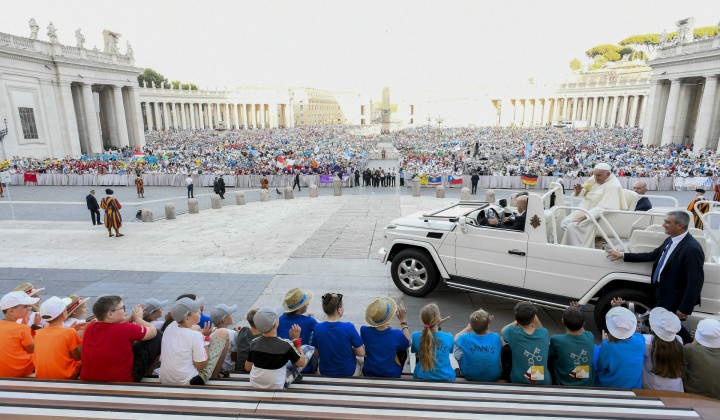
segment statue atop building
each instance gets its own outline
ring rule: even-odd
[[[31,39],[36,40],[38,36],[39,28],[34,18],[29,19],[29,26],[31,31],[30,38]]]
[[[118,41],[121,35],[121,34],[113,32],[108,30],[103,30],[104,42],[104,52],[112,54],[119,54],[118,45]]]
[[[659,37],[659,43],[661,46],[667,42],[667,40],[668,34],[666,30],[663,30]]]
[[[128,40],[127,42],[126,40],[126,57],[132,59],[134,58],[134,52],[132,47]]]
[[[76,45],[79,48],[84,48],[85,39],[86,38],[82,35],[80,27],[75,31]]]
[[[679,35],[679,42],[683,44],[692,42],[694,39],[694,31],[695,17],[688,17],[690,18],[683,19],[676,22],[677,27],[677,31]]]
[[[56,33],[57,31],[52,22],[50,22],[47,28],[48,32],[47,31],[47,35],[49,38],[51,43],[55,44],[59,42],[58,38]]]

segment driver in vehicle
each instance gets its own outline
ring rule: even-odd
[[[513,217],[507,217],[500,221],[496,218],[493,217],[488,219],[488,225],[494,227],[498,227],[522,231],[524,231],[527,207],[528,195],[522,195],[517,197],[517,207],[518,215]]]

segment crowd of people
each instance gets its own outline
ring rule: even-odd
[[[392,143],[400,154],[397,167],[397,173],[461,176],[473,174],[501,176],[527,174],[541,175],[584,176],[598,162],[613,162],[614,172],[619,176],[682,176],[720,176],[720,155],[711,149],[696,153],[687,145],[646,146],[642,145],[642,129],[604,129],[576,130],[547,127],[522,128],[502,127],[459,128],[415,127],[384,134],[370,128],[333,126],[302,126],[293,128],[222,131],[198,130],[152,131],[146,132],[146,145],[142,149],[116,148],[94,155],[85,155],[79,158],[53,157],[42,159],[16,157],[0,163],[12,172],[33,173],[149,173],[269,175],[300,173],[335,174],[339,172],[347,174],[366,169],[369,156],[379,154],[379,143]]]
[[[536,306],[529,302],[520,302],[514,306],[514,322],[498,329],[493,327],[494,316],[482,308],[470,314],[467,326],[455,334],[441,330],[445,320],[436,304],[424,305],[419,314],[422,328],[411,333],[408,326],[408,309],[387,296],[370,302],[365,311],[365,324],[358,329],[351,323],[341,321],[346,309],[342,294],[326,293],[321,297],[325,321],[321,322],[307,309],[314,297],[311,291],[294,288],[285,295],[281,306],[250,309],[246,316],[247,326],[234,326],[238,305],[218,304],[205,313],[203,299],[191,294],[180,295],[174,303],[151,298],[133,308],[129,314],[121,296],[101,296],[92,305],[92,315],[87,316],[88,299],[75,295],[64,298],[54,296],[41,303],[40,290],[27,282],[0,299],[4,319],[0,323],[0,377],[22,377],[32,375],[37,378],[113,382],[138,382],[150,374],[157,373],[162,384],[202,385],[212,378],[228,376],[230,371],[248,372],[250,385],[259,388],[285,389],[308,373],[335,376],[400,377],[409,357],[415,357],[413,378],[453,382],[458,374],[470,381],[489,382],[504,381],[523,384],[640,388],[686,392],[720,398],[720,384],[715,377],[720,368],[720,321],[708,319],[699,322],[690,343],[680,339],[681,322],[677,315],[659,306],[649,313],[649,333],[640,334],[635,314],[623,306],[623,299],[615,299],[605,317],[607,331],[602,331],[602,343],[596,346],[593,333],[585,329],[584,313],[575,301],[561,314],[566,333],[551,336],[538,319]],[[390,325],[395,317],[400,324]]]

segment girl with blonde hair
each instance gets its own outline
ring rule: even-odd
[[[422,308],[420,315],[423,326],[422,332],[413,332],[411,343],[411,351],[419,356],[414,370],[413,377],[419,379],[455,381],[455,372],[450,363],[450,356],[454,349],[454,335],[440,331],[440,324],[449,318],[441,318],[439,309],[436,304],[428,304]]]

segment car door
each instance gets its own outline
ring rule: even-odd
[[[464,233],[461,228],[456,229],[456,268],[457,276],[469,279],[482,280],[514,287],[524,287],[527,256],[528,236],[524,231],[478,226],[467,225]]]

